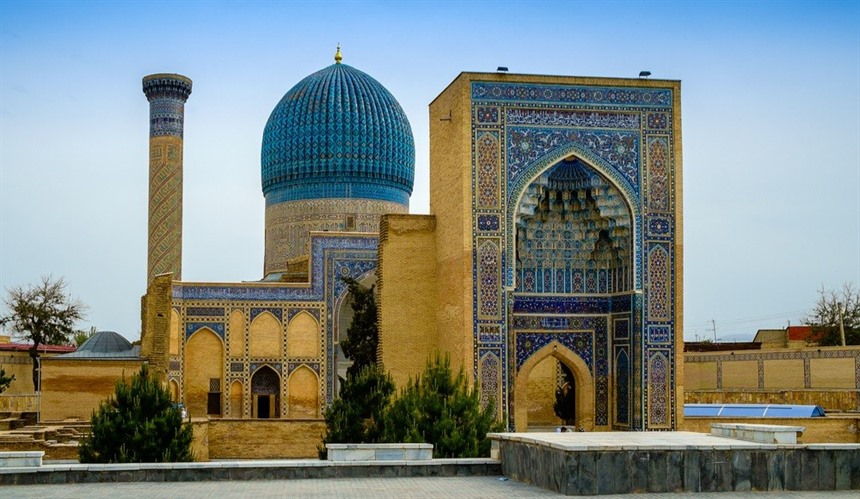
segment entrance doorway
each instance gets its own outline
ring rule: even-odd
[[[252,405],[253,412],[252,417],[257,418],[275,418],[280,417],[280,377],[270,366],[264,366],[257,370],[251,379]]]
[[[256,414],[258,418],[268,418],[272,417],[272,412],[271,395],[255,395],[255,400]]]

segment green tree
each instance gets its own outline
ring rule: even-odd
[[[80,330],[76,330],[73,335],[72,346],[80,347],[86,341],[97,333],[97,330],[95,326],[91,326],[89,331]]]
[[[489,455],[490,443],[486,436],[488,432],[500,430],[501,426],[495,419],[493,400],[482,409],[477,390],[469,387],[462,367],[456,377],[452,374],[450,358],[437,355],[427,363],[423,374],[411,380],[386,412],[385,429],[385,441],[392,442],[430,443],[434,445],[434,457],[443,458],[479,457]]]
[[[339,397],[325,410],[326,432],[319,450],[321,460],[326,454],[325,443],[375,443],[383,441],[384,425],[384,414],[390,403],[395,387],[390,375],[384,374],[380,368],[375,365],[364,366],[357,374],[342,381]]]
[[[0,368],[0,393],[3,393],[11,384],[15,379],[15,375],[7,376],[5,371],[1,365]]]
[[[133,376],[129,384],[124,379],[116,383],[115,395],[100,404],[99,408],[93,412],[91,420],[91,434],[83,439],[79,447],[80,461],[84,463],[129,463],[152,462],[177,462],[192,461],[191,443],[193,438],[190,423],[183,423],[180,409],[173,404],[169,393],[149,371],[145,363],[139,372]]]
[[[575,403],[576,399],[575,390],[575,379],[573,374],[567,366],[563,363],[559,363],[562,374],[562,384],[557,387],[555,395],[556,399],[553,408],[555,415],[564,421],[565,425],[575,424]]]
[[[352,308],[354,314],[347,332],[347,338],[340,343],[340,347],[346,357],[352,360],[353,364],[347,369],[347,377],[353,376],[360,372],[363,367],[376,364],[378,342],[377,307],[375,297],[375,285],[368,288],[362,285],[352,278],[348,277],[343,280],[348,286],[349,292],[353,299]]]
[[[820,334],[819,345],[824,346],[841,345],[840,322],[840,315],[847,345],[860,345],[860,292],[850,283],[845,283],[840,291],[820,289],[818,300],[812,312],[804,321],[808,325],[812,325],[813,333]]]
[[[32,371],[34,390],[40,392],[40,381],[37,371],[39,363],[39,345],[66,345],[74,331],[74,324],[84,317],[85,306],[65,293],[66,284],[62,278],[55,280],[50,276],[43,276],[39,284],[24,287],[20,286],[7,290],[8,294],[4,302],[8,310],[7,315],[0,317],[0,325],[7,326],[19,337],[31,344],[28,351],[33,363]]]

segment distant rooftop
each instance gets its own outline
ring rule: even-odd
[[[684,404],[684,417],[738,417],[761,418],[797,418],[824,417],[825,413],[822,407],[815,405],[751,404]]]
[[[38,350],[41,353],[55,353],[59,354],[63,353],[74,352],[76,347],[68,345],[39,345]],[[25,352],[32,348],[32,343],[0,343],[0,351],[10,351]]]
[[[761,350],[761,343],[757,342],[684,342],[684,352],[703,352],[726,351],[749,350]]]

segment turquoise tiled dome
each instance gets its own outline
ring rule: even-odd
[[[344,64],[336,63],[305,78],[287,92],[272,112],[264,130],[261,159],[262,167],[262,188],[268,205],[294,200],[329,198],[358,198],[391,201],[406,205],[412,190],[414,174],[414,143],[410,125],[404,112],[390,92],[374,79],[363,72]]]

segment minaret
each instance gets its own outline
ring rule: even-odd
[[[157,274],[172,273],[174,280],[181,280],[182,248],[182,194],[184,105],[191,92],[192,82],[189,78],[176,74],[153,74],[143,78],[143,90],[150,104],[148,249],[147,286]]]

